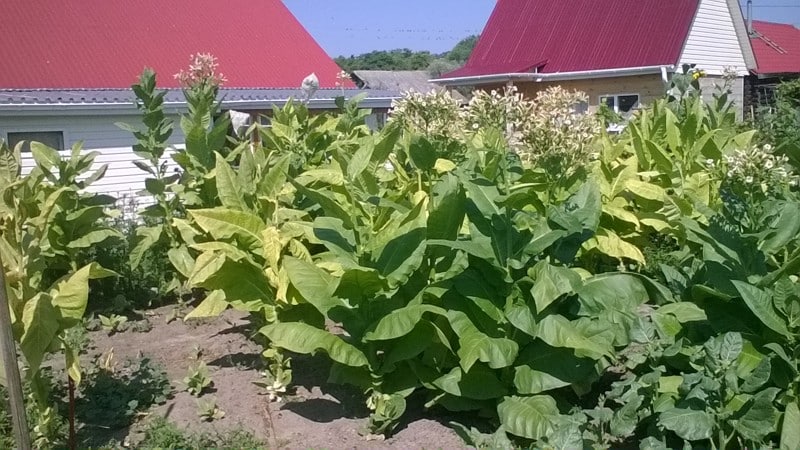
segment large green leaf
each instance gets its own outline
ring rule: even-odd
[[[600,314],[609,309],[626,312],[633,311],[641,304],[650,301],[650,296],[646,288],[639,278],[633,275],[621,273],[609,273],[594,276],[584,281],[583,286],[576,290],[579,296],[582,314],[591,316]]]
[[[39,142],[30,142],[30,148],[34,159],[39,167],[45,170],[49,170],[60,165],[61,161],[61,158],[57,150],[49,147]]]
[[[189,213],[198,225],[215,239],[222,240],[234,239],[248,249],[253,250],[260,250],[263,245],[261,238],[261,232],[266,226],[260,218],[250,213],[223,208],[190,210]]]
[[[563,295],[574,292],[581,284],[581,278],[578,273],[568,268],[554,266],[545,261],[541,261],[528,272],[534,282],[531,293],[535,301],[537,311],[540,315],[550,304]]]
[[[51,297],[46,294],[39,294],[26,302],[23,310],[22,319],[23,331],[20,342],[20,348],[33,374],[38,370],[44,357],[58,333],[60,327],[58,322],[59,314],[53,306]]]
[[[154,226],[152,227],[138,227],[136,231],[136,235],[133,242],[133,246],[130,252],[129,258],[132,269],[136,269],[147,251],[161,239],[162,227],[158,226]]]
[[[428,239],[438,239],[455,240],[462,225],[466,212],[465,206],[466,202],[466,196],[458,181],[458,177],[448,174],[441,179],[433,188],[431,202],[433,206],[428,218],[427,227],[428,231],[427,235]]]
[[[184,321],[192,319],[214,317],[218,316],[228,307],[228,303],[225,299],[225,293],[220,290],[215,290],[208,294],[199,305],[184,317]]]
[[[493,369],[507,367],[512,365],[517,356],[519,348],[517,343],[511,340],[503,338],[493,338],[479,331],[465,313],[452,310],[447,312],[447,317],[453,329],[459,337],[460,347],[458,351],[461,366],[466,372],[479,360],[486,363]]]
[[[796,450],[800,449],[800,409],[797,402],[791,402],[786,407],[783,419],[780,441],[780,450]]]
[[[264,327],[259,331],[268,337],[274,345],[300,354],[312,354],[318,350],[323,350],[335,361],[348,366],[358,367],[369,365],[366,356],[357,348],[338,337],[328,332],[303,323],[296,322],[294,323],[275,323]]]
[[[52,305],[57,308],[61,319],[65,321],[66,328],[78,323],[83,317],[87,305],[89,290],[88,280],[93,279],[102,278],[115,275],[111,271],[106,272],[96,263],[91,263],[68,276],[63,278],[54,284],[54,287],[51,293],[52,297]]]
[[[299,259],[287,256],[283,261],[284,267],[292,284],[304,299],[327,317],[330,309],[339,306],[344,306],[344,302],[334,296],[339,283],[339,279],[332,276],[312,263],[307,262]]]
[[[710,415],[704,411],[678,408],[674,408],[660,413],[659,422],[663,427],[676,433],[680,438],[692,441],[708,439],[711,437],[714,425],[714,421]]]
[[[200,286],[210,278],[219,272],[225,263],[226,259],[223,254],[214,252],[206,252],[199,255],[193,266],[192,271],[189,275],[187,283],[191,286]]]
[[[256,311],[261,309],[265,306],[273,304],[275,298],[275,294],[263,271],[249,263],[226,260],[222,266],[197,286],[211,291],[220,290],[225,293],[225,299],[235,308],[250,311]]]
[[[236,174],[222,155],[215,151],[216,163],[216,185],[219,198],[223,206],[232,210],[245,211],[249,210],[248,206],[245,201],[245,193]]]
[[[525,364],[515,367],[514,384],[519,394],[537,394],[573,384],[589,381],[595,373],[595,361],[590,359],[576,357],[571,349],[551,347],[538,340],[523,349],[517,362]]]
[[[611,356],[612,349],[605,345],[600,341],[595,341],[583,335],[571,322],[561,315],[548,315],[538,323],[538,337],[550,346],[568,348],[574,349],[577,356],[585,356],[594,359],[599,359],[604,356]]]
[[[367,341],[379,341],[395,339],[404,336],[412,331],[422,318],[423,314],[427,312],[444,316],[446,316],[446,311],[442,308],[430,305],[410,305],[393,311],[379,320],[372,331],[366,333],[364,339]]]
[[[529,397],[508,397],[498,405],[498,414],[503,428],[510,433],[528,439],[537,440],[549,436],[554,430],[557,425],[560,414],[554,399],[549,396],[540,395]]]
[[[507,388],[497,377],[495,373],[491,370],[482,365],[478,364],[465,373],[460,367],[455,367],[448,373],[433,381],[432,384],[443,391],[454,396],[477,400],[490,400],[499,398],[507,394]]]
[[[195,262],[185,245],[182,245],[178,247],[172,248],[167,252],[168,258],[176,270],[185,277],[188,278],[191,274],[193,270]]]
[[[258,191],[259,195],[270,199],[275,198],[280,191],[287,179],[287,173],[291,162],[292,154],[287,154],[280,157],[258,183]]]
[[[745,408],[747,409],[743,413],[736,421],[736,429],[745,439],[756,442],[762,442],[767,436],[773,432],[779,413],[773,402],[780,389],[772,387],[761,391],[754,395],[752,401]]]
[[[733,284],[742,297],[743,300],[756,317],[766,326],[778,333],[789,338],[791,334],[787,327],[784,319],[779,316],[772,302],[772,296],[767,292],[745,282],[739,281],[732,281]]]
[[[385,288],[385,282],[376,270],[358,266],[346,269],[340,280],[338,287],[335,293],[336,297],[349,300],[352,304],[356,304],[362,301],[371,299]]]

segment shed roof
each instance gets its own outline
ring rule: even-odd
[[[499,0],[474,50],[465,66],[441,77],[450,78],[525,72],[555,73],[669,65],[677,64],[700,0],[672,0],[668,2],[661,0]]]
[[[755,72],[762,75],[800,73],[800,29],[790,24],[775,23],[760,21],[753,21],[753,28],[755,33],[751,36],[751,41],[757,62],[757,68]]]
[[[48,111],[76,112],[89,110],[108,113],[129,111],[135,112],[135,95],[131,89],[117,88],[107,89],[0,89],[0,114],[37,113]],[[279,106],[293,99],[300,101],[305,99],[305,95],[300,88],[286,89],[221,88],[218,97],[224,109],[261,110],[268,109],[275,105]],[[324,88],[315,92],[308,102],[310,108],[335,108],[335,98],[341,96],[350,99],[366,92],[367,96],[360,103],[365,107],[382,109],[390,107],[392,100],[400,96],[399,92],[384,90],[371,90]],[[165,106],[169,109],[182,110],[187,106],[181,89],[167,89],[165,97]]]
[[[63,0],[1,0],[0,15],[3,20],[3,37],[0,41],[0,61],[4,62],[0,75],[0,88],[125,88],[134,83],[144,67],[152,67],[159,75],[159,86],[178,87],[172,75],[188,66],[190,54],[210,53],[218,58],[219,68],[228,80],[225,86],[248,88],[296,87],[309,73],[316,72],[322,87],[334,87],[339,68],[296,19],[280,0]]]

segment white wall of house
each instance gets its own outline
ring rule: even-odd
[[[136,142],[131,133],[119,128],[114,124],[124,122],[136,127],[141,127],[141,115],[98,115],[94,116],[72,115],[25,115],[23,116],[0,116],[0,138],[7,141],[8,133],[21,132],[59,131],[63,133],[64,147],[69,148],[78,141],[83,141],[83,147],[87,149],[109,148],[131,146]],[[183,143],[183,137],[179,127],[179,117],[174,115],[175,128],[170,143],[174,144]]]
[[[741,13],[737,5],[735,10],[731,10],[730,3],[726,0],[700,0],[699,7],[694,19],[680,58],[680,65],[687,64],[697,64],[698,68],[704,70],[710,75],[722,75],[726,68],[733,68],[738,76],[748,76],[748,66],[746,54],[750,50],[743,47],[740,37]]]
[[[135,195],[135,193],[144,189],[144,180],[147,175],[133,164],[133,160],[140,159],[133,153],[132,145],[136,142],[132,134],[119,128],[114,123],[123,122],[140,127],[141,116],[133,115],[99,115],[95,116],[61,115],[39,116],[27,115],[25,116],[0,116],[0,139],[7,140],[9,133],[22,132],[62,132],[64,148],[69,149],[78,141],[83,141],[84,150],[94,150],[99,152],[92,169],[96,170],[106,163],[108,167],[105,177],[90,187],[89,191],[112,195],[118,198]],[[174,116],[175,128],[169,144],[178,145],[183,143],[183,136],[178,126],[178,117]],[[23,170],[26,174],[35,165],[30,153],[23,153]],[[169,157],[168,152],[165,156],[171,171],[179,167]],[[61,152],[63,157],[68,157],[70,152],[65,150]]]

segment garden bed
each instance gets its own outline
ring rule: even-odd
[[[113,365],[122,366],[127,359],[150,358],[155,364],[164,368],[174,389],[172,398],[146,412],[130,429],[108,430],[85,428],[83,435],[103,435],[93,442],[100,444],[104,437],[135,446],[143,437],[143,431],[154,418],[162,417],[182,428],[195,433],[220,432],[241,429],[247,430],[271,448],[464,448],[463,442],[447,425],[448,416],[440,414],[434,416],[418,409],[410,414],[409,420],[399,426],[395,435],[386,441],[371,440],[359,434],[369,415],[359,391],[325,383],[330,364],[324,356],[309,357],[298,355],[293,358],[295,377],[293,390],[281,402],[270,402],[264,391],[253,383],[260,380],[261,349],[247,337],[252,331],[245,315],[231,309],[215,320],[175,321],[165,322],[174,307],[168,306],[148,311],[146,316],[152,327],[150,331],[143,333],[128,331],[111,335],[102,330],[89,333],[90,345],[83,362],[87,366],[113,352]],[[226,417],[207,423],[198,418],[196,399],[183,389],[182,382],[199,349],[201,359],[207,363],[214,385],[201,398],[214,397]]]

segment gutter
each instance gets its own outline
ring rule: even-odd
[[[518,81],[541,82],[565,80],[572,80],[615,77],[648,74],[661,74],[663,78],[667,72],[672,72],[676,69],[674,65],[649,66],[581,71],[550,73],[510,73],[434,79],[428,81],[445,86],[479,85]]]
[[[140,114],[133,102],[117,103],[20,103],[0,104],[0,116],[11,116],[84,115],[136,115]],[[222,108],[249,111],[260,111],[271,110],[273,106],[282,107],[290,101],[286,99],[270,100],[262,99],[223,101]],[[375,97],[366,98],[359,103],[360,107],[366,109],[389,109],[396,98],[392,97]],[[334,98],[316,99],[312,98],[307,104],[310,109],[337,109]],[[179,114],[187,112],[187,106],[185,102],[165,102],[164,104],[167,114]]]

